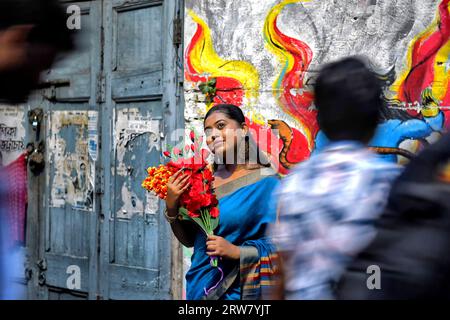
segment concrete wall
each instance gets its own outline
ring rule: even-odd
[[[274,161],[280,164],[279,171],[284,174],[295,164],[308,158],[313,150],[323,143],[316,120],[311,84],[318,69],[322,64],[350,55],[363,55],[370,59],[372,69],[386,80],[386,97],[390,106],[371,145],[381,152],[388,151],[385,157],[392,161],[404,161],[403,155],[409,156],[407,151],[416,152],[423,144],[422,139],[434,140],[448,124],[448,81],[450,21],[449,17],[448,0],[277,0],[210,0],[206,1],[186,0],[185,33],[185,78],[186,120],[195,124],[214,103],[227,102],[241,105],[259,138],[266,135],[276,141],[262,148],[272,153]],[[205,95],[201,86],[211,80],[216,81],[206,85],[216,89],[215,93]]]

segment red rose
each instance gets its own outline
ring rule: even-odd
[[[203,188],[203,184],[197,179],[191,179],[191,186],[188,191],[183,193],[180,199],[180,204],[187,209],[192,212],[197,213],[202,208],[205,201],[202,196]]]
[[[200,206],[196,200],[188,193],[185,192],[180,199],[180,205],[185,208],[190,212],[197,214],[199,213]]]
[[[191,201],[186,206],[187,210],[196,214],[198,214],[201,207],[200,203],[199,202]]]
[[[200,197],[200,201],[201,207],[209,207],[211,204],[211,196],[210,198],[209,194],[203,193]]]
[[[206,169],[203,172],[203,177],[205,181],[206,179],[207,183],[208,183],[212,182],[214,179],[214,177],[211,171],[212,170]]]
[[[189,169],[195,172],[205,167],[206,167],[207,163],[200,158],[196,157],[193,157],[185,159],[183,158],[176,160],[178,161],[170,161],[167,165],[171,167],[174,167],[180,169],[184,168],[185,169]]]
[[[193,174],[191,177],[191,193],[194,197],[201,194],[204,190],[204,185],[202,180],[201,177],[199,178],[198,174]]]
[[[211,194],[211,204],[212,206],[216,206],[218,205],[218,201],[216,196],[213,194]]]
[[[195,140],[195,133],[192,129],[190,132],[190,138],[193,143]]]
[[[188,211],[188,215],[193,218],[197,218],[200,217],[199,213],[195,212]]]
[[[216,218],[219,216],[219,211],[217,207],[214,207],[210,209],[210,213],[211,217]]]
[[[171,156],[170,157],[170,152],[169,151],[165,151],[164,150],[163,155],[170,158]]]

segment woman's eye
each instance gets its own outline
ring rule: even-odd
[[[218,129],[223,129],[225,126],[225,124],[223,123],[219,123],[217,126]]]

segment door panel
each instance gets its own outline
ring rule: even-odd
[[[131,297],[135,299],[148,299],[169,298],[170,260],[166,258],[170,250],[170,235],[161,218],[161,207],[159,199],[142,189],[141,184],[146,175],[146,169],[150,166],[158,166],[161,162],[162,134],[164,130],[163,117],[163,46],[164,2],[143,0],[131,3],[122,0],[104,2],[105,52],[106,105],[114,120],[108,123],[102,122],[103,127],[110,125],[111,140],[105,136],[102,143],[109,146],[104,152],[105,158],[104,164],[108,174],[105,179],[108,191],[104,199],[103,207],[108,209],[102,227],[102,249],[106,251],[101,256],[102,269],[109,271],[109,281],[101,281],[101,290],[103,298],[120,299]]]
[[[145,71],[159,65],[161,71],[162,53],[162,14],[163,8],[162,1],[150,1],[130,4],[124,1],[114,3],[112,10],[113,18],[113,52],[114,52],[112,64],[115,72],[137,71],[138,70]]]
[[[97,291],[95,266],[97,254],[98,202],[95,191],[97,170],[95,134],[98,125],[97,119],[100,106],[96,105],[97,87],[97,79],[100,73],[100,34],[96,32],[81,32],[80,51],[68,56],[45,75],[45,81],[50,87],[42,92],[43,102],[39,105],[44,109],[46,124],[45,136],[46,146],[46,182],[41,232],[44,236],[40,253],[38,277],[41,293],[41,297],[59,299],[58,295],[64,294],[64,299],[95,296]],[[82,10],[81,25],[88,30],[100,30],[101,22],[101,1],[83,1],[75,4],[80,6]],[[80,286],[68,286],[68,280],[71,274],[69,269],[74,266],[79,268]]]
[[[78,50],[65,57],[63,61],[53,68],[46,77],[46,80],[56,84],[52,97],[58,101],[89,101],[93,93],[94,95],[96,78],[92,76],[92,68],[98,68],[100,50],[100,33],[98,32],[100,27],[99,21],[101,16],[100,7],[101,1],[87,1],[76,3],[72,3],[69,5],[78,5],[81,9],[81,37],[77,40]]]

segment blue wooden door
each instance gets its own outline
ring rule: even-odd
[[[30,101],[35,107],[44,109],[43,131],[46,153],[46,167],[44,185],[38,192],[42,192],[38,204],[30,203],[29,212],[30,219],[36,216],[35,211],[40,204],[39,217],[39,252],[33,264],[36,270],[33,284],[38,286],[37,298],[48,299],[79,299],[94,298],[96,294],[97,264],[97,239],[99,199],[95,191],[97,182],[96,175],[98,164],[97,150],[89,145],[97,126],[96,119],[102,107],[98,103],[97,80],[101,73],[100,66],[101,39],[99,33],[89,31],[101,29],[101,1],[85,1],[77,3],[71,3],[79,6],[81,10],[82,37],[79,39],[81,50],[71,55],[59,63],[43,77],[49,88],[40,92]]]
[[[173,63],[175,57],[169,51],[173,46],[169,36],[168,27],[172,23],[175,6],[173,1],[165,1],[143,0],[139,1],[112,0],[104,2],[105,50],[104,68],[105,76],[105,113],[110,116],[102,121],[102,153],[105,176],[105,195],[102,204],[104,214],[101,224],[101,244],[102,252],[100,270],[101,277],[100,282],[102,296],[112,299],[126,299],[132,297],[136,299],[166,299],[171,297],[171,239],[169,227],[162,217],[161,203],[158,198],[146,192],[141,186],[147,167],[158,165],[161,161],[161,151],[166,131],[165,127],[171,104],[176,94],[175,84],[169,80],[174,78],[175,71]]]
[[[43,194],[34,200],[45,199],[37,213],[31,214],[29,220],[39,215],[39,240],[39,252],[36,258],[37,274],[32,285],[39,286],[35,298],[66,299],[168,299],[174,296],[172,261],[174,254],[170,229],[162,216],[162,206],[160,200],[140,188],[148,167],[161,163],[161,150],[166,141],[166,133],[174,128],[180,117],[178,110],[180,86],[176,79],[181,77],[176,68],[176,48],[171,38],[173,21],[179,4],[177,0],[155,1],[98,0],[74,3],[82,8],[81,33],[81,52],[75,53],[54,67],[45,77],[50,88],[40,92],[42,102],[35,98],[32,103],[43,108],[45,113],[43,124],[46,140],[46,167]]]

